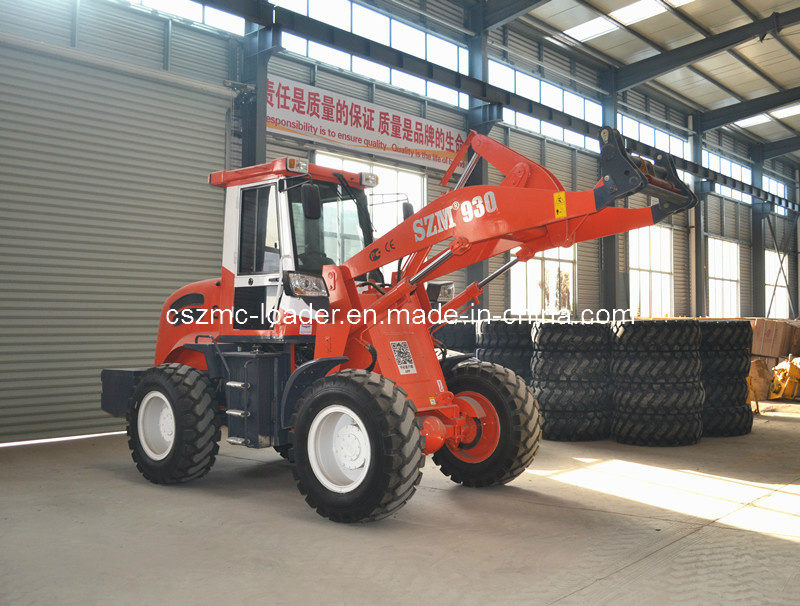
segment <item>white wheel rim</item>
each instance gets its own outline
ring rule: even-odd
[[[364,480],[370,467],[371,457],[371,448],[369,436],[362,420],[350,409],[341,405],[331,405],[320,411],[314,419],[309,430],[307,447],[310,466],[317,480],[328,490],[338,493],[346,493],[355,490]]]
[[[159,461],[164,459],[169,455],[175,440],[175,418],[174,413],[167,397],[159,391],[151,391],[144,396],[140,405],[137,422],[139,441],[146,455],[153,460]]]

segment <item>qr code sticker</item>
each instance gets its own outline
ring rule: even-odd
[[[398,341],[396,342],[390,342],[390,343],[395,360],[401,375],[410,374],[416,374],[416,370],[412,355],[407,341]]]

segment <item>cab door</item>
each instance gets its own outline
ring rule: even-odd
[[[234,310],[246,310],[235,317],[234,328],[241,330],[272,330],[272,320],[270,312],[277,306],[281,287],[281,243],[279,223],[278,200],[275,183],[241,189],[239,234],[237,268],[234,283]]]

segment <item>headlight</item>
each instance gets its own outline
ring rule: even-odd
[[[288,272],[287,281],[288,288],[290,292],[289,294],[300,297],[328,297],[329,295],[324,279],[320,276],[309,274],[294,272]]]
[[[295,173],[304,174],[308,173],[308,162],[294,157],[286,157],[286,168],[287,170]]]
[[[431,302],[446,303],[452,300],[455,295],[455,287],[453,282],[429,282],[426,287],[426,291]]]
[[[362,172],[360,175],[360,184],[364,187],[376,187],[379,183],[379,177],[375,174]]]

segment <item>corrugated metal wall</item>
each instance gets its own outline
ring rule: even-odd
[[[118,429],[123,425],[99,410],[100,369],[152,364],[159,313],[163,301],[173,290],[189,282],[220,275],[222,192],[206,185],[207,174],[224,166],[227,112],[232,102],[227,88],[163,72],[163,31],[151,36],[153,18],[132,13],[130,21],[108,14],[119,5],[82,1],[77,50],[12,37],[24,32],[41,37],[42,26],[63,33],[51,39],[67,45],[71,40],[53,20],[61,16],[71,21],[70,2],[33,2],[22,5],[0,1],[0,101],[5,125],[0,130],[0,181],[0,239],[2,243],[0,315],[0,442]],[[215,70],[207,62],[221,39],[201,33],[191,41],[194,48],[203,47],[203,40],[212,42],[194,71]]]

